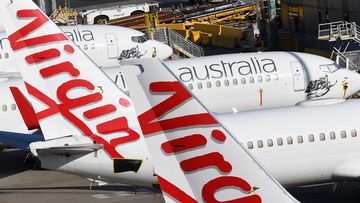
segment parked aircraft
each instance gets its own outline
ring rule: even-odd
[[[80,26],[60,26],[61,29],[69,39],[70,39],[79,47],[92,59],[96,59],[97,63],[105,65],[108,64],[117,64],[121,61],[130,59],[149,58],[155,57],[163,60],[169,58],[172,54],[172,48],[164,44],[154,40],[148,40],[143,32],[132,29],[118,26],[100,25],[82,25]],[[18,72],[15,67],[16,61],[7,36],[3,31],[0,35],[0,72]]]
[[[13,0],[13,4],[4,0],[1,4],[8,3],[7,10],[1,7],[8,31],[13,38],[12,44],[27,87],[34,110],[34,114],[41,127],[45,141],[31,142],[29,147],[32,153],[42,161],[43,167],[73,173],[93,180],[128,183],[139,185],[150,185],[156,182],[151,158],[146,149],[132,102],[128,96],[117,88],[101,70],[70,41],[39,11],[31,1]],[[346,115],[357,114],[358,101],[351,101],[347,104],[340,104],[321,107],[295,107],[270,110],[263,117],[262,112],[249,112],[241,114],[246,116],[242,118],[238,115],[224,115],[217,117],[224,125],[227,119],[232,120],[225,126],[258,157],[272,156],[273,163],[266,166],[272,174],[279,174],[279,180],[286,180],[283,184],[300,185],[311,182],[324,182],[355,178],[357,173],[357,161],[359,144],[356,125],[356,120]],[[176,126],[192,121],[187,117],[180,123],[170,119],[174,112],[164,108],[157,108],[164,113],[171,112],[163,117],[165,125]],[[329,153],[321,154],[323,149],[336,152],[338,156],[328,157],[329,163],[320,161]],[[177,96],[175,91],[173,96],[162,95],[161,99],[181,100],[186,93]],[[160,127],[156,123],[147,128],[145,135]],[[158,114],[150,114],[142,118],[150,122]],[[311,169],[299,173],[307,163],[312,163]],[[262,129],[260,137],[252,136],[251,132]],[[154,90],[161,91],[175,87],[166,85]],[[296,128],[284,127],[285,123],[293,121]],[[168,102],[168,108],[177,108],[177,103]],[[34,27],[30,26],[34,19],[42,23]],[[13,87],[13,94],[17,99],[22,98]],[[303,136],[310,131],[309,138],[308,143]],[[311,105],[313,101],[303,102],[302,106]],[[298,143],[294,143],[294,136],[300,135],[303,139],[296,137]],[[328,99],[324,101],[334,103],[340,101]],[[294,155],[288,152],[295,146]],[[340,138],[337,129],[344,129],[345,133],[340,131]],[[297,114],[303,109],[307,114]],[[342,122],[332,118],[342,117]],[[26,140],[29,135],[23,135],[22,139]],[[307,173],[304,179],[299,175]],[[255,140],[258,150],[254,149]],[[298,117],[295,119],[288,119],[292,116]],[[22,136],[18,133],[17,141]],[[264,117],[261,122],[257,119]],[[339,145],[343,146],[339,152]],[[317,138],[315,133],[319,133]],[[320,154],[325,156],[315,156]]]
[[[263,167],[216,119],[183,85],[159,60],[143,60],[137,64],[124,67],[126,81],[129,87],[130,94],[138,116],[142,131],[150,153],[153,158],[155,170],[166,203],[179,202],[250,202],[254,203],[269,202],[279,202],[283,203],[298,202],[295,198],[290,195]],[[140,74],[135,74],[138,69],[142,70]],[[164,95],[169,95],[164,101]]]
[[[164,62],[212,112],[223,113],[296,105],[298,103],[307,99],[332,98],[347,98],[360,90],[360,75],[352,71],[341,69],[332,61],[323,57],[303,53],[285,52],[266,52],[262,53],[248,53],[221,55],[170,61]],[[125,92],[127,88],[119,66],[119,62],[127,59],[150,58],[154,56],[164,60],[169,57],[172,51],[170,47],[157,41],[147,40],[141,32],[127,28],[99,25],[97,26],[71,26],[61,27],[62,31],[100,67],[104,67],[104,72]],[[0,38],[0,70],[4,72],[0,77],[5,78],[9,76],[9,72],[18,72],[9,42],[4,32]]]

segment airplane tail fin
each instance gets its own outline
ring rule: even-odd
[[[146,146],[144,142],[137,142],[142,139],[137,132],[139,126],[135,111],[129,98],[124,92],[120,91],[114,83],[70,40],[61,31],[31,0],[1,0],[0,9],[4,22],[4,26],[9,37],[10,44],[14,52],[29,94],[37,118],[44,135],[45,140],[53,140],[73,135],[86,136],[88,143],[78,143],[83,144],[95,143],[102,145],[107,154],[113,159],[126,157],[129,153],[133,153],[134,148]]]
[[[123,70],[129,90],[137,112],[139,121],[148,147],[155,163],[155,172],[157,173],[160,185],[165,195],[167,202],[172,202],[176,200],[180,202],[251,202],[255,203],[266,202],[297,202],[263,167],[217,120],[192,94],[185,86],[181,84],[171,72],[160,61],[151,59],[135,62],[124,62],[132,67],[124,66]]]

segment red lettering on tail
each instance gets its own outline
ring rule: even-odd
[[[62,63],[54,65],[44,68],[40,70],[40,74],[41,74],[43,78],[47,78],[55,75],[63,73],[67,73],[74,77],[76,77],[80,75],[80,74],[79,70],[75,68],[73,64],[70,62],[62,62]]]
[[[155,120],[162,117],[169,112],[173,110],[183,104],[192,97],[182,85],[178,82],[155,82],[150,84],[150,91],[155,92],[164,93],[175,92],[170,97],[142,114],[138,118],[144,135],[146,135],[162,131],[173,130],[178,128],[182,128],[190,126],[204,125],[217,124],[216,120],[211,117],[208,113],[187,115],[179,117],[158,121]]]
[[[232,187],[240,189],[242,191],[249,193],[252,191],[252,187],[245,181],[242,179],[238,177],[230,176],[223,176],[212,180],[205,184],[202,191],[202,195],[205,202],[210,203],[261,203],[262,201],[260,196],[256,194],[231,200],[223,201],[218,201],[215,197],[215,193],[220,190],[224,188]]]
[[[193,150],[193,149],[205,146],[207,144],[207,140],[206,139],[203,135],[199,134],[196,134],[192,135],[176,139],[166,142],[161,145],[161,147],[165,152],[169,154],[172,153],[179,153],[184,152],[188,150]]]
[[[32,64],[39,63],[56,58],[60,56],[61,54],[59,50],[55,49],[50,49],[48,50],[47,50],[30,55],[26,57],[25,58],[28,64]]]
[[[38,129],[40,128],[40,125],[33,108],[29,102],[17,87],[10,87],[10,90],[15,100],[23,119],[25,123],[29,130]]]
[[[166,193],[179,202],[184,203],[198,203],[198,201],[197,201],[186,193],[165,179],[158,175],[157,177],[162,190],[162,191]]]
[[[189,173],[193,172],[210,167],[214,167],[216,168],[223,173],[227,173],[231,172],[232,168],[232,165],[227,161],[225,161],[224,156],[218,152],[215,152],[200,156],[199,156],[185,160],[180,162],[180,165],[183,171]]]
[[[96,118],[112,113],[116,111],[116,107],[114,105],[110,104],[106,105],[105,105],[89,110],[84,112],[83,114],[85,118],[90,120]]]
[[[41,27],[50,20],[39,10],[37,9],[32,10],[28,9],[24,9],[26,10],[19,10],[17,13],[17,17],[20,18],[33,18],[35,19],[14,33],[10,35],[9,34],[9,39],[12,49],[15,51],[28,47],[32,47],[38,45],[52,42],[56,42],[68,40],[66,36],[62,33],[60,33],[45,35],[28,39],[23,39],[34,31]]]

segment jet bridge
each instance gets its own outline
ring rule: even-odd
[[[331,42],[339,41],[343,41],[340,47],[333,46],[333,51],[331,57],[331,59],[335,60],[337,64],[348,69],[353,70],[360,70],[360,51],[348,51],[349,46],[352,42],[360,46],[360,27],[355,22],[340,21],[334,22],[329,23],[319,24],[318,29],[318,40],[325,40]]]

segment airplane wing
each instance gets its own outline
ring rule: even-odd
[[[139,121],[147,144],[154,161],[155,169],[161,188],[165,194],[166,202],[251,202],[255,203],[266,202],[297,202],[264,168],[216,119],[191,93],[160,61],[151,59],[134,62],[124,62],[133,66],[123,66],[127,84],[137,112]]]
[[[25,151],[29,151],[28,150],[30,143],[44,140],[43,136],[39,134],[24,134],[8,132],[0,131],[0,143],[8,146],[20,149]]]
[[[337,180],[358,180],[360,177],[360,158],[358,158],[354,159],[348,160],[334,168],[332,172],[332,176]]]
[[[324,98],[326,99],[320,98],[322,99],[311,99],[302,101],[297,103],[296,106],[307,107],[321,106],[332,105],[343,103],[347,101],[346,99],[340,98]]]
[[[116,86],[72,41],[68,39],[60,29],[30,0],[1,0],[0,5],[0,10],[8,37],[16,58],[28,92],[30,96],[29,100],[34,108],[34,112],[47,144],[51,141],[61,143],[59,140],[65,140],[68,136],[84,138],[80,144],[93,143],[102,144],[109,157],[115,160],[133,155],[134,149],[146,147],[142,137],[136,132],[140,131],[136,114],[129,97]],[[38,124],[31,120],[30,126],[34,127]],[[41,143],[31,145],[35,150]]]

